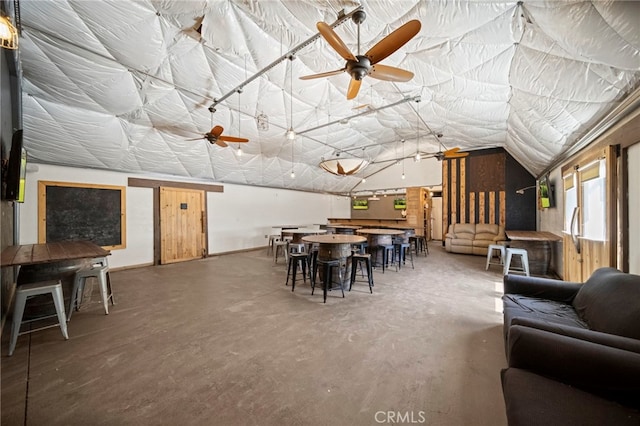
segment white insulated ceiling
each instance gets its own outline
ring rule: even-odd
[[[361,178],[375,173],[401,156],[402,148],[407,156],[419,150],[425,155],[456,146],[468,151],[502,146],[535,176],[545,169],[638,86],[640,78],[640,2],[626,1],[318,1],[308,0],[286,1],[124,1],[33,1],[20,1],[24,138],[32,161],[146,174],[172,175],[212,181],[338,193],[356,190]],[[364,78],[358,99],[345,100],[350,76],[344,73],[328,78],[303,81],[298,77],[343,68],[344,60],[320,37],[296,52],[294,61],[286,59],[261,73],[267,66],[315,34],[317,21],[335,22],[341,10],[346,14],[361,6],[368,16],[361,26],[361,54],[408,20],[417,19],[423,24],[419,34],[381,63],[412,71],[416,77],[404,84]],[[355,176],[337,177],[322,170],[317,163],[338,153],[366,158],[373,163]],[[205,140],[187,141],[209,131],[213,125],[222,125],[225,135],[249,138],[240,157],[235,143],[224,149]],[[352,51],[357,54],[357,25],[349,19],[334,29]],[[302,133],[293,143],[283,136],[288,127]],[[257,116],[268,116],[268,130],[259,129]],[[201,16],[201,34],[194,31]],[[353,109],[367,103],[371,109]],[[352,120],[346,118],[369,111]],[[247,79],[262,73],[244,86]],[[215,101],[215,113],[208,112]]]

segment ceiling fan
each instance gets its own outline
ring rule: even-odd
[[[299,77],[303,80],[334,76],[345,71],[352,77],[347,92],[347,99],[352,99],[356,97],[360,88],[362,79],[367,75],[380,80],[400,82],[406,82],[413,78],[414,74],[410,71],[377,63],[392,54],[411,39],[420,31],[421,23],[417,20],[411,20],[385,37],[368,50],[364,55],[360,55],[360,24],[365,21],[366,15],[364,11],[358,11],[352,18],[357,25],[358,31],[358,54],[354,55],[340,38],[327,23],[320,21],[316,26],[322,36],[341,57],[347,61],[343,69]]]
[[[457,158],[462,158],[467,156],[470,154],[467,152],[460,152],[459,146],[454,148],[442,151],[442,149],[435,153],[426,156],[429,157],[434,157],[439,161]]]
[[[221,147],[226,147],[229,145],[225,142],[240,143],[244,143],[249,141],[248,139],[239,137],[222,135],[224,129],[220,126],[214,126],[210,131],[206,133],[201,137],[186,140],[192,141],[197,140],[204,139],[208,140],[212,144],[216,144]]]

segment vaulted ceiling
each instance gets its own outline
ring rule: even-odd
[[[24,1],[20,3],[24,138],[31,159],[42,162],[147,174],[175,175],[214,181],[345,194],[357,187],[362,177],[372,175],[402,157],[421,152],[424,157],[455,146],[468,151],[502,146],[535,176],[577,142],[595,124],[636,88],[640,79],[640,3],[628,1],[492,1],[251,1],[247,0],[159,1]],[[409,82],[392,82],[366,76],[355,99],[345,99],[351,77],[345,72],[325,78],[301,80],[301,76],[341,69],[346,63],[317,31],[317,22],[337,23],[334,30],[353,54],[363,53],[405,23],[415,19],[422,23],[418,34],[380,63],[415,73]],[[337,155],[366,158],[371,164],[353,176],[333,176],[317,166],[320,161]],[[224,127],[223,135],[247,137],[248,143],[223,148],[202,138],[215,124]],[[358,26],[348,17],[359,8],[366,12],[358,43]],[[293,142],[284,136],[290,126],[298,133]]]

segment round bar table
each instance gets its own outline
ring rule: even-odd
[[[295,244],[299,244],[303,243],[302,238],[305,236],[323,234],[327,233],[327,230],[320,229],[304,228],[299,228],[295,229],[287,229],[282,231],[283,236],[287,235],[291,235],[293,238],[291,243]]]
[[[342,286],[347,288],[350,282],[351,270],[351,264],[348,259],[352,254],[352,244],[357,244],[366,241],[365,237],[355,235],[333,234],[327,235],[311,235],[302,237],[302,241],[308,243],[316,243],[319,245],[318,254],[318,260],[331,260],[340,259],[340,267],[344,272],[342,279]],[[332,283],[340,281],[339,276],[339,271],[335,270],[334,271],[330,281]],[[323,291],[327,291],[326,285]]]
[[[378,264],[378,246],[387,245],[392,244],[392,236],[405,234],[405,230],[399,229],[366,228],[368,229],[360,229],[355,232],[361,235],[366,235],[368,242],[368,247],[369,251],[372,255],[374,264]],[[380,262],[382,262],[382,253],[380,253]]]

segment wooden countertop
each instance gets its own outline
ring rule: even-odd
[[[398,229],[392,229],[384,228],[386,229],[372,228],[365,228],[363,229],[358,229],[356,232],[360,234],[384,235],[395,235],[404,234],[404,230]]]
[[[331,234],[327,235],[311,235],[303,237],[302,240],[306,242],[324,244],[351,244],[360,243],[366,241],[366,238],[361,236],[341,234]]]
[[[526,241],[557,241],[562,240],[562,237],[547,231],[526,231],[510,230],[505,232],[506,236],[511,240]]]
[[[87,258],[103,257],[111,254],[109,251],[89,241],[67,241],[65,242],[59,242],[10,246],[4,249],[1,254],[1,266],[32,265],[68,260]]]

